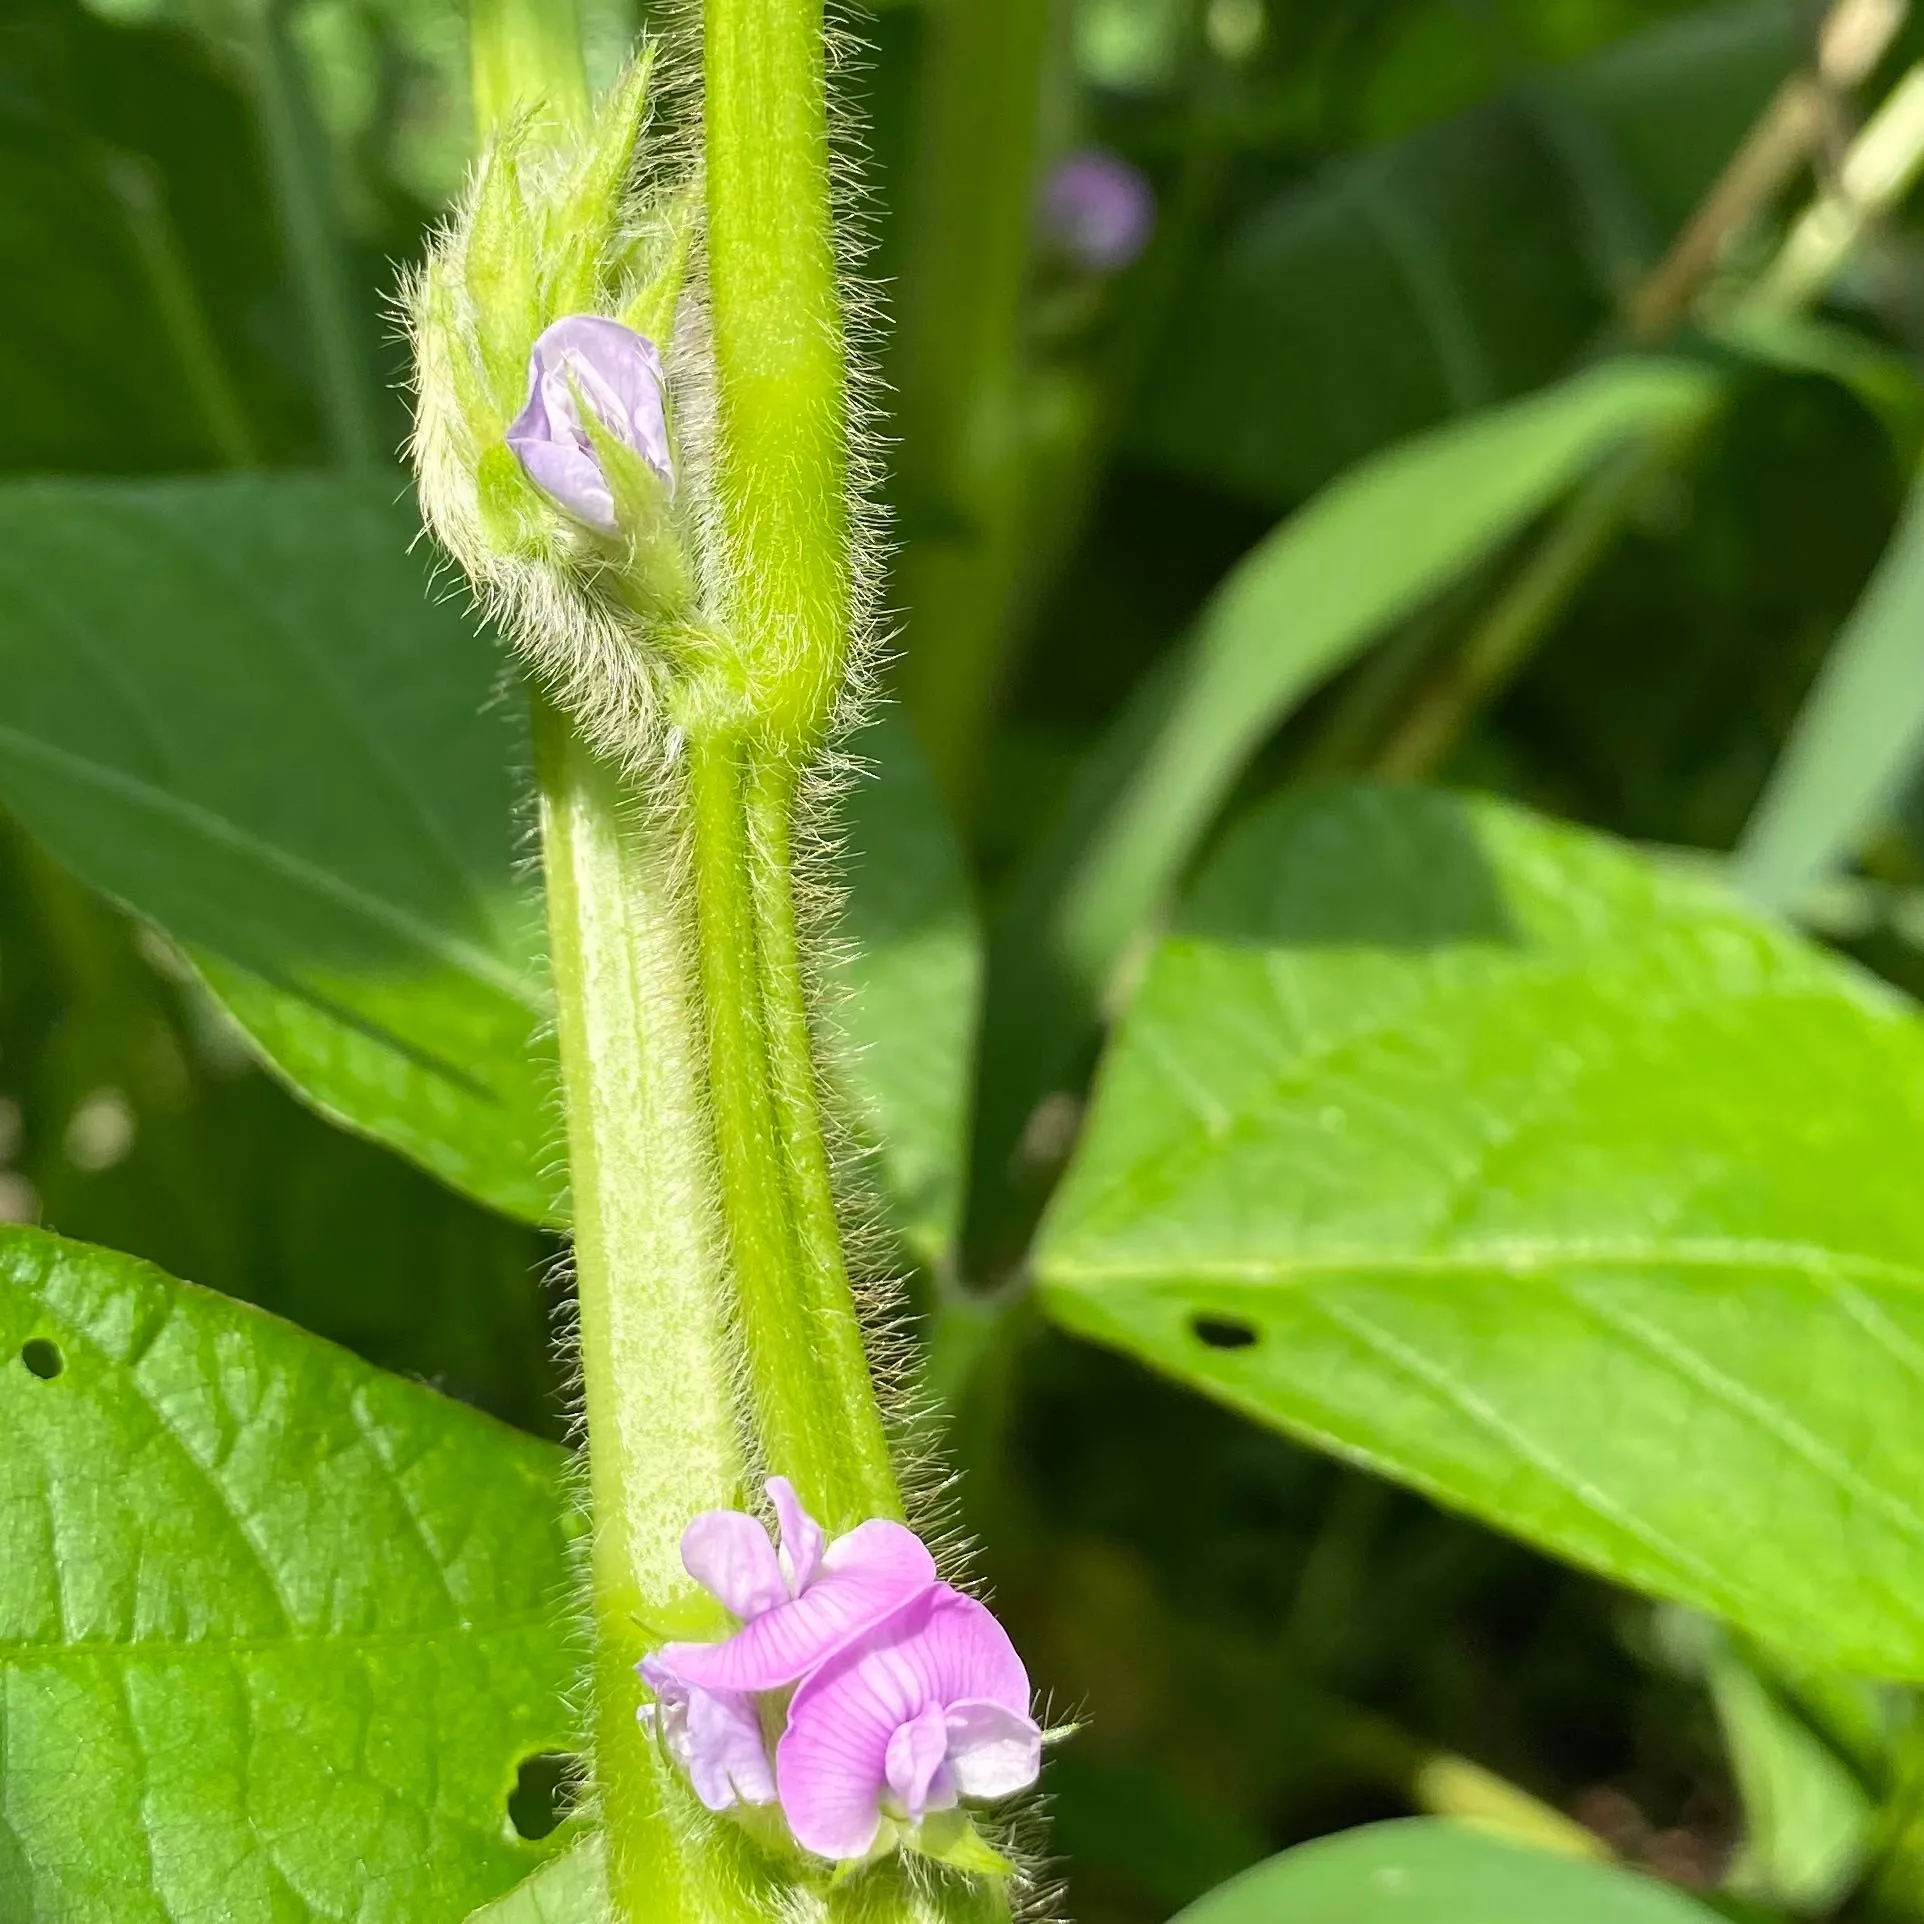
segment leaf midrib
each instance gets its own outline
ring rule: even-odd
[[[1372,1274],[1445,1276],[1481,1272],[1506,1273],[1519,1282],[1550,1280],[1531,1273],[1566,1266],[1636,1269],[1655,1267],[1742,1269],[1771,1268],[1881,1282],[1924,1292],[1924,1264],[1830,1249],[1814,1244],[1724,1237],[1662,1238],[1521,1237],[1496,1239],[1441,1251],[1389,1251],[1357,1246],[1313,1255],[1117,1263],[1045,1258],[1039,1270],[1045,1288],[1136,1282],[1163,1293],[1214,1282],[1277,1286],[1358,1278]]]

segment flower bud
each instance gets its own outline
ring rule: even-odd
[[[621,506],[653,516],[672,492],[675,478],[667,428],[662,365],[655,343],[615,321],[592,315],[570,315],[549,325],[535,342],[530,359],[528,399],[504,438],[531,480],[560,508],[590,529],[612,538],[622,531]],[[611,474],[596,447],[610,440],[641,458],[644,472],[659,481],[652,500],[617,502],[628,463]]]
[[[409,289],[418,385],[413,448],[422,505],[431,531],[459,562],[510,635],[604,748],[624,753],[659,712],[694,595],[660,349],[672,336],[690,252],[689,188],[670,183],[644,198],[637,149],[646,119],[650,58],[644,52],[577,132],[530,115],[503,124]]]

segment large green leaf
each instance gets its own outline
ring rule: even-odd
[[[1613,843],[1496,805],[1367,788],[1285,801],[1232,837],[1154,959],[1101,1079],[1089,1132],[1046,1226],[1038,1258],[1046,1305],[1064,1325],[1126,1349],[1250,1413],[1627,1583],[1724,1613],[1787,1646],[1868,1674],[1924,1676],[1924,1428],[1915,1420],[1924,1353],[1924,1025],[1900,998],[1698,879],[1648,865]]]
[[[1015,883],[991,952],[976,1166],[1001,1169],[1031,1108],[1075,1062],[1093,1011],[1134,937],[1177,881],[1250,758],[1292,708],[1360,651],[1464,577],[1627,441],[1678,433],[1713,406],[1721,387],[1708,368],[1667,360],[1623,358],[1507,408],[1497,409],[1391,449],[1353,471],[1265,539],[1223,582],[1170,671],[1143,688],[1080,774],[1060,824]]]
[[[1179,1913],[1180,1924],[1405,1924],[1713,1924],[1717,1914],[1652,1879],[1612,1867],[1520,1848],[1480,1831],[1439,1820],[1409,1820],[1350,1830],[1283,1853],[1238,1877]]]
[[[555,1221],[561,1200],[538,887],[518,852],[519,704],[503,693],[503,661],[450,584],[434,584],[398,479],[258,478],[149,484],[29,483],[0,491],[0,797],[82,876],[172,933],[289,1084],[337,1121],[399,1149],[457,1188],[514,1215]],[[977,944],[954,842],[902,728],[883,724],[854,744],[879,772],[848,794],[852,953],[842,965],[852,1098],[910,1239],[926,1253],[945,1239],[956,1208]]]
[[[96,1924],[358,1918],[377,1924],[452,1921],[523,1876],[545,1852],[514,1837],[506,1806],[523,1758],[571,1747],[568,1565],[560,1453],[258,1312],[170,1279],[134,1259],[19,1228],[0,1232],[0,1864],[0,1916]]]
[[[1777,908],[1793,908],[1850,861],[1901,801],[1924,760],[1924,486],[1921,481],[1875,576],[1831,651],[1733,860],[1734,878],[1747,892]]]
[[[1567,371],[1609,323],[1613,302],[1652,264],[1798,54],[1795,19],[1780,0],[1698,8],[1566,68],[1539,71],[1494,100],[1439,125],[1343,159],[1259,205],[1237,224],[1185,293],[1134,434],[1138,449],[1171,466],[1276,505],[1299,500],[1363,456],[1439,421],[1511,399]]]
[[[553,1072],[533,904],[515,874],[512,708],[489,703],[500,665],[454,595],[433,594],[394,480],[294,478],[123,485],[23,484],[0,493],[0,798],[79,873],[183,942],[283,1075],[337,1119],[400,1148],[452,1184],[517,1215],[552,1214],[556,1184],[543,1170]]]

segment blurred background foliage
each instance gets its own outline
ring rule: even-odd
[[[979,0],[974,23],[906,0],[861,14],[854,70],[896,470],[898,689],[950,802],[992,930],[1043,846],[1078,769],[1172,654],[1228,568],[1328,482],[1405,437],[1532,392],[1643,334],[1717,369],[1724,398],[1682,449],[1622,496],[1580,571],[1488,677],[1450,679],[1466,634],[1529,550],[1513,540],[1299,706],[1237,779],[1239,799],[1332,771],[1420,774],[1494,791],[1653,846],[1720,856],[1738,844],[1820,670],[1898,523],[1924,421],[1924,233],[1897,210],[1876,222],[1810,319],[1768,330],[1638,321],[1638,292],[1812,42],[1821,10],[1770,0]],[[1054,1773],[1057,1831],[1083,1924],[1152,1921],[1280,1845],[1376,1816],[1453,1806],[1470,1759],[1588,1827],[1624,1858],[1743,1906],[1917,1916],[1897,1874],[1860,1888],[1858,1866],[1908,1821],[1810,1734],[1809,1697],[1692,1625],[1287,1443],[1017,1311],[978,1370],[955,1431],[988,1575],[1059,1711],[1088,1719]],[[447,0],[11,0],[0,20],[0,470],[155,475],[384,459],[406,431],[394,279],[457,182],[469,147],[464,22]],[[551,1238],[486,1212],[296,1104],[173,954],[10,827],[0,845],[0,1207],[253,1301],[542,1433],[563,1433],[566,1401],[545,1337],[562,1309]],[[1032,198],[1043,155],[1092,142],[1126,157],[1154,183],[1161,219],[1144,258],[1111,280],[1062,273],[1004,215]],[[1819,929],[1894,982],[1924,990],[1924,793],[1801,908]],[[1772,257],[1812,180],[1799,168],[1732,226],[1706,275],[1740,281]],[[1013,1145],[989,1143],[978,1171],[971,1274],[991,1281],[1010,1246],[1000,1170]],[[1028,34],[1029,120],[1005,125],[982,44]],[[618,0],[583,7],[597,71],[610,73],[633,23]],[[1861,92],[1866,103],[1924,51],[1921,19],[1904,21]],[[1864,106],[1841,88],[1815,147],[1821,179]]]

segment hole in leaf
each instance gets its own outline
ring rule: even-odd
[[[525,1758],[519,1765],[515,1783],[507,1798],[507,1815],[518,1837],[535,1842],[550,1835],[577,1808],[585,1781],[584,1761],[575,1755],[556,1753],[539,1753]]]
[[[1198,1315],[1191,1319],[1192,1332],[1201,1343],[1211,1348],[1225,1351],[1246,1349],[1257,1345],[1260,1333],[1251,1323],[1240,1319],[1205,1315]]]
[[[52,1381],[64,1372],[65,1360],[61,1350],[52,1340],[34,1337],[23,1344],[19,1358],[31,1374],[44,1381]]]

